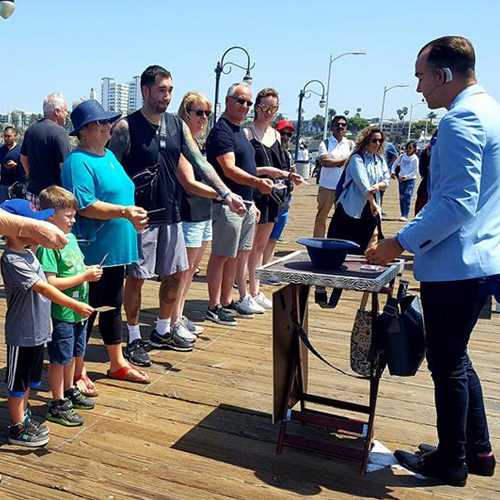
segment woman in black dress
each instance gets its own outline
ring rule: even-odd
[[[274,191],[280,191],[280,185],[284,195],[286,195],[288,181],[297,185],[304,181],[299,174],[287,172],[285,154],[281,145],[281,137],[271,124],[279,108],[279,97],[277,91],[271,88],[265,88],[259,92],[256,98],[254,109],[254,124],[249,128],[245,129],[245,133],[254,147],[258,175],[275,180],[276,184]],[[263,253],[277,218],[280,206],[279,200],[273,194],[263,195],[256,190],[254,196],[255,205],[260,212],[260,218],[256,229],[253,247],[249,257],[248,264],[250,294],[258,305],[268,309],[272,307],[272,302],[259,290],[259,281],[255,275],[255,269],[261,265]]]

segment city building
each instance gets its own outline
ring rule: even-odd
[[[140,84],[140,76],[136,76],[128,83],[118,83],[113,78],[107,77],[102,78],[101,89],[101,103],[105,110],[121,112],[123,114],[127,114],[135,111],[141,107],[142,103],[142,98]]]

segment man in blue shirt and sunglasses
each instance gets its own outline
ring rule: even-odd
[[[477,83],[475,75],[475,54],[470,40],[456,36],[446,36],[430,42],[421,49],[416,62],[417,91],[422,93],[430,109],[445,107],[448,111],[439,124],[438,137],[431,156],[429,201],[414,220],[401,229],[395,237],[378,242],[365,253],[369,261],[379,264],[387,263],[406,250],[415,254],[414,274],[421,283],[421,295],[427,338],[427,359],[434,383],[439,446],[421,445],[418,455],[397,451],[395,455],[402,464],[417,472],[455,486],[465,486],[468,473],[490,476],[494,474],[495,462],[490,442],[480,381],[467,354],[467,344],[487,296],[484,284],[500,272],[500,105]]]

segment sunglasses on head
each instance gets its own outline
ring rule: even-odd
[[[96,120],[95,123],[100,126],[107,125],[113,123],[108,119],[104,119],[102,120]]]
[[[260,104],[256,105],[261,109],[261,111],[265,113],[269,111],[270,111],[273,113],[277,112],[279,108],[279,106],[275,105],[265,105]]]
[[[242,98],[238,98],[234,96],[228,96],[236,100],[239,105],[242,106],[246,105],[249,107],[253,106],[253,102],[250,100],[246,100]]]
[[[194,113],[196,116],[201,117],[204,115],[208,118],[211,114],[211,111],[207,110],[197,110],[192,109],[188,110],[188,113]]]
[[[280,135],[290,137],[292,137],[293,133],[294,132],[291,132],[279,131]]]
[[[372,138],[371,141],[371,143],[375,144],[379,143],[382,144],[383,140],[382,138],[378,139],[379,138]]]

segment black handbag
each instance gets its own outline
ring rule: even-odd
[[[159,188],[159,184],[162,165],[160,161],[161,152],[166,148],[166,123],[165,116],[163,113],[159,133],[159,139],[158,162],[156,165],[147,167],[136,174],[132,177],[135,187],[135,205],[141,207],[148,211],[155,210],[163,208],[161,202],[162,198]]]
[[[397,298],[389,297],[382,313],[377,319],[374,325],[374,348],[379,350],[385,348],[389,373],[398,376],[414,376],[418,370],[425,357],[425,333],[423,317],[418,297],[413,295],[407,295],[408,282],[401,279]]]

